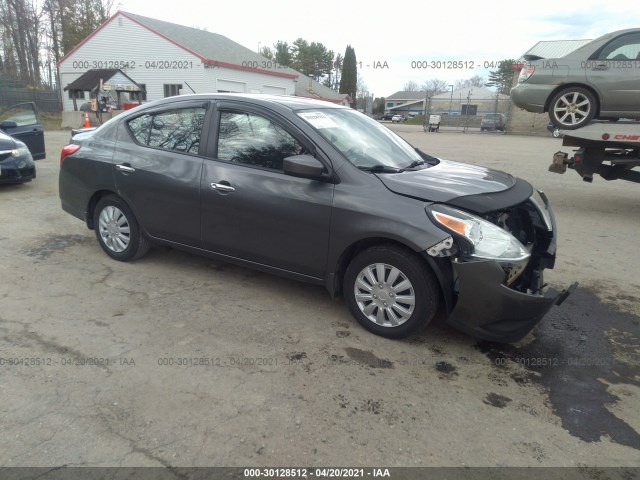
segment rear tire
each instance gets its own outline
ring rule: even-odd
[[[597,105],[595,96],[587,89],[579,87],[569,87],[559,91],[552,99],[549,108],[549,117],[553,125],[561,129],[573,130],[585,126],[595,117]]]
[[[119,197],[115,195],[109,195],[100,199],[95,208],[93,216],[93,224],[97,240],[103,250],[112,258],[119,261],[128,261],[140,258],[146,254],[150,247],[150,242],[141,229],[137,220],[128,205]]]
[[[343,293],[346,302],[352,314],[364,328],[380,336],[395,339],[406,337],[424,327],[431,321],[437,310],[439,302],[439,288],[434,274],[419,256],[410,250],[394,245],[379,245],[367,249],[358,254],[348,266],[344,276]]]

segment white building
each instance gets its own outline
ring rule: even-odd
[[[294,95],[320,99],[347,105],[351,99],[348,95],[338,93],[290,68],[282,66],[221,35],[125,12],[118,11],[108,20],[64,57],[59,63],[60,85],[62,92],[64,111],[74,111],[74,95],[76,107],[89,99],[89,94],[83,90],[64,89],[84,74],[91,70],[119,69],[147,92],[141,95],[143,101],[150,101],[181,93],[236,92]],[[132,98],[137,94],[126,94]]]

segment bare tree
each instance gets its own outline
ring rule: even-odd
[[[54,67],[63,57],[67,53],[109,18],[115,0],[0,0],[0,16],[1,70],[3,75],[33,87],[39,87],[47,83],[51,86],[57,82]]]
[[[476,75],[466,80],[458,80],[455,85],[456,90],[457,89],[477,87],[484,87],[486,83],[486,79],[480,75]]]
[[[448,91],[448,85],[446,81],[438,79],[429,79],[423,83],[422,90],[426,92],[429,97]]]
[[[41,81],[40,62],[41,22],[37,6],[34,2],[27,0],[0,0],[0,28],[2,32],[2,39],[4,54],[4,74],[28,84],[40,85]]]
[[[410,80],[404,84],[403,91],[420,91],[420,88],[417,82]]]

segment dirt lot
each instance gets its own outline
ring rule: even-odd
[[[638,250],[640,186],[597,179],[589,186],[571,171],[562,176],[546,172],[552,153],[560,149],[560,140],[474,133],[423,133],[420,127],[393,125],[393,129],[430,154],[508,170],[546,191],[554,206],[560,231],[558,261],[547,282],[560,288],[577,279],[582,287],[517,346],[500,346],[479,342],[437,322],[409,341],[389,341],[367,333],[351,318],[342,302],[333,302],[322,288],[301,284],[163,248],[134,263],[115,263],[100,250],[92,231],[60,209],[57,191],[58,156],[69,132],[47,132],[48,157],[37,164],[39,178],[27,185],[0,187],[0,238],[0,466],[298,466],[302,465],[417,466],[640,466],[640,288]]]

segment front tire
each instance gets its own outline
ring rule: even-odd
[[[343,290],[345,300],[352,314],[364,328],[378,335],[388,338],[397,339],[405,337],[415,332],[429,323],[437,310],[439,302],[439,291],[434,274],[418,255],[407,249],[393,245],[381,245],[372,247],[361,252],[351,261],[345,273]]]
[[[93,216],[93,224],[97,240],[103,250],[112,258],[119,261],[127,261],[140,258],[146,254],[150,247],[150,242],[141,229],[133,213],[126,203],[119,196],[109,195],[100,199],[95,208]]]
[[[551,100],[549,110],[549,117],[553,125],[561,129],[573,130],[585,126],[595,117],[596,111],[596,100],[593,94],[588,90],[578,87],[569,87],[558,92]]]

